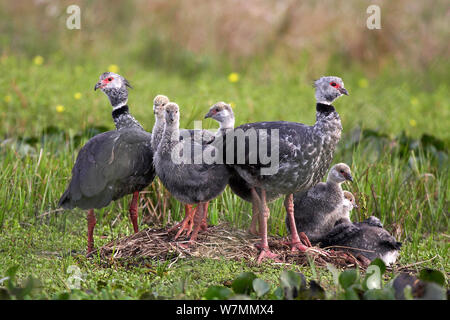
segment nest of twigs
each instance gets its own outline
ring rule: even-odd
[[[132,235],[113,241],[98,249],[102,258],[109,260],[139,258],[148,258],[158,260],[176,259],[190,257],[235,260],[243,260],[255,265],[259,250],[254,245],[259,242],[259,238],[250,234],[246,230],[233,229],[226,224],[216,226],[210,226],[207,231],[200,233],[196,243],[188,247],[184,247],[188,239],[180,239],[174,241],[174,233],[168,234],[169,227],[156,229],[149,228]],[[306,253],[296,252],[291,252],[288,243],[289,238],[269,237],[269,245],[272,252],[278,254],[279,261],[275,263],[306,265],[312,262],[319,266],[325,266],[329,263],[342,268],[359,266],[363,269],[366,265],[348,252],[329,248],[323,250],[313,246]]]

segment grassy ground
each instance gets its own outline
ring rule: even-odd
[[[109,64],[80,63],[71,65],[55,59],[44,62],[4,55],[0,62],[2,70],[8,70],[0,79],[0,160],[0,279],[12,265],[19,265],[18,279],[22,280],[31,275],[41,281],[41,292],[35,296],[54,297],[69,290],[67,268],[72,265],[78,266],[83,274],[82,290],[73,294],[75,298],[137,298],[147,291],[159,297],[178,298],[200,298],[208,286],[234,279],[239,272],[250,270],[272,283],[278,284],[279,274],[285,267],[266,264],[255,266],[244,261],[217,261],[205,259],[185,259],[171,265],[163,261],[148,261],[148,265],[120,264],[108,265],[98,258],[88,259],[70,252],[84,252],[86,245],[86,213],[80,210],[58,211],[55,205],[67,184],[77,152],[96,127],[113,128],[106,96],[92,90],[99,74],[107,69]],[[449,85],[442,70],[434,69],[425,75],[387,70],[372,78],[355,69],[338,72],[351,94],[334,103],[343,120],[344,136],[335,157],[335,162],[347,162],[351,167],[357,181],[344,187],[354,193],[361,208],[353,213],[353,220],[361,220],[371,215],[379,217],[387,229],[404,243],[398,263],[405,265],[425,261],[416,268],[430,267],[443,271],[448,276],[450,269],[449,261],[448,196],[449,191],[448,156],[450,115],[447,96]],[[315,116],[313,91],[309,77],[301,71],[301,64],[290,69],[281,69],[275,64],[251,67],[240,73],[238,82],[230,82],[227,73],[204,72],[192,78],[159,69],[142,69],[139,65],[126,61],[120,64],[120,73],[129,79],[135,89],[130,92],[129,104],[135,117],[149,130],[154,122],[150,104],[157,93],[165,94],[181,106],[181,125],[191,128],[194,120],[201,120],[211,104],[222,99],[233,104],[238,124],[252,121],[271,120],[289,120],[312,124]],[[146,227],[141,215],[150,226],[161,225],[181,218],[180,204],[168,197],[156,180],[142,201],[140,215],[141,228]],[[128,197],[97,211],[98,223],[95,232],[96,246],[101,245],[132,232],[127,216]],[[250,221],[250,206],[227,191],[210,205],[210,224],[229,221],[234,228],[247,228]],[[285,235],[284,211],[280,200],[271,205],[270,231],[271,235]],[[333,292],[332,275],[326,269],[292,266],[311,279],[315,279]],[[421,140],[420,148],[415,145],[425,132],[435,138]],[[203,126],[214,129],[215,123],[208,119]],[[149,203],[156,207],[156,212],[150,207]]]

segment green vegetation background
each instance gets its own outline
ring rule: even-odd
[[[107,98],[92,89],[100,74],[106,70],[117,71],[132,83],[129,102],[133,115],[150,131],[153,124],[152,101],[155,94],[165,94],[181,106],[181,126],[191,128],[195,120],[201,120],[211,104],[222,100],[232,104],[238,124],[266,120],[286,120],[312,124],[315,118],[313,80],[323,75],[337,75],[343,79],[351,96],[339,98],[335,105],[342,118],[344,133],[334,162],[345,162],[352,166],[356,182],[345,187],[355,194],[360,208],[353,215],[353,219],[361,220],[371,215],[379,217],[389,231],[404,243],[399,261],[400,266],[418,263],[417,267],[433,267],[445,273],[448,282],[449,264],[448,193],[449,189],[448,156],[450,137],[448,24],[445,18],[446,2],[380,1],[382,30],[368,30],[365,25],[366,3],[358,1],[251,2],[157,1],[78,1],[81,11],[81,30],[66,29],[67,7],[72,1],[17,1],[0,3],[0,279],[12,265],[20,265],[16,276],[20,280],[31,275],[41,280],[40,297],[51,297],[68,290],[67,266],[78,265],[84,274],[82,298],[136,298],[149,291],[168,298],[201,298],[207,286],[233,279],[239,272],[251,270],[269,282],[276,283],[283,268],[301,270],[308,278],[317,280],[328,288],[333,288],[332,276],[327,270],[305,267],[255,266],[244,261],[183,260],[171,265],[164,261],[149,261],[150,266],[114,264],[108,266],[99,259],[88,260],[79,255],[68,255],[69,251],[83,252],[86,244],[86,214],[80,210],[65,212],[56,210],[56,204],[67,183],[78,150],[93,134],[114,128]],[[141,227],[162,225],[180,219],[183,214],[179,205],[156,180],[141,203],[140,218]],[[129,199],[123,199],[97,212],[99,220],[95,233],[97,247],[131,232],[126,210]],[[210,223],[229,222],[233,228],[248,228],[251,207],[227,191],[210,206]],[[270,231],[272,235],[286,235],[282,201],[271,204]],[[217,128],[213,120],[202,121],[205,128]]]

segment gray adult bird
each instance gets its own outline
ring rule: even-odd
[[[315,81],[316,111],[316,122],[312,127],[300,123],[283,121],[271,122],[261,122],[245,124],[235,128],[234,132],[241,130],[247,133],[255,132],[259,139],[256,143],[250,144],[250,137],[246,136],[237,143],[242,145],[245,140],[245,149],[243,153],[236,152],[234,162],[231,166],[247,183],[251,190],[253,205],[258,206],[260,218],[261,242],[259,246],[262,250],[258,258],[258,262],[265,258],[273,258],[277,256],[269,251],[267,236],[267,221],[269,214],[269,210],[267,206],[267,192],[275,194],[285,195],[285,206],[292,232],[291,245],[292,250],[306,251],[307,247],[301,242],[295,227],[293,193],[307,190],[321,181],[331,164],[336,146],[340,139],[342,129],[340,117],[331,103],[343,94],[348,95],[342,80],[338,77],[328,76]],[[278,165],[274,168],[277,163],[272,159],[268,162],[260,155],[260,151],[264,146],[278,155]],[[238,163],[239,156],[244,156],[246,163]],[[261,190],[259,196],[256,187]]]
[[[198,143],[194,140],[192,140],[189,131],[184,138],[180,140],[179,117],[179,106],[175,103],[168,103],[165,108],[165,126],[164,133],[154,157],[155,170],[162,183],[175,198],[184,204],[198,204],[196,211],[193,214],[193,229],[189,244],[196,240],[207,210],[208,202],[222,193],[228,182],[229,170],[224,164],[213,163],[209,164],[203,161],[203,155],[209,150],[214,147],[208,144]],[[190,154],[187,150],[194,150]],[[184,156],[180,158],[180,153]]]
[[[298,233],[304,232],[311,243],[315,243],[333,228],[337,221],[341,221],[347,217],[349,208],[344,208],[344,195],[341,184],[347,181],[353,181],[349,166],[343,163],[338,163],[331,168],[328,175],[326,183],[322,182],[319,183],[305,192],[298,193],[294,194],[294,216],[296,228]],[[286,224],[289,231],[290,231],[289,219],[286,217]],[[348,200],[345,201],[346,206]]]
[[[343,250],[348,251],[361,260],[366,266],[372,260],[376,258],[381,258],[387,266],[396,262],[402,243],[397,241],[383,226],[381,222],[378,218],[372,216],[361,222],[356,223],[346,222],[337,224],[332,230],[320,239],[318,239],[321,247],[331,247],[335,246],[344,247]]]
[[[205,116],[205,118],[212,118],[218,122],[220,126],[215,135],[215,142],[220,138],[226,138],[227,132],[234,129],[235,121],[234,113],[231,106],[224,102],[218,102],[213,105]],[[245,180],[234,170],[230,166],[229,186],[233,193],[234,193],[242,199],[248,202],[252,202],[251,188]],[[259,218],[258,206],[252,206],[252,218],[249,230],[250,233],[256,235],[261,233],[257,229]],[[266,198],[267,202],[273,201],[281,196],[281,194],[266,193]],[[226,141],[221,140],[221,144],[226,145]],[[257,193],[260,194],[259,188],[256,188]]]
[[[95,90],[100,89],[107,95],[113,108],[112,116],[117,130],[105,132],[97,135],[90,139],[80,150],[73,168],[71,181],[59,201],[59,206],[68,209],[79,208],[88,210],[88,253],[92,252],[94,245],[93,234],[96,222],[94,210],[105,207],[112,201],[119,199],[128,194],[134,194],[129,209],[131,221],[133,225],[134,232],[138,232],[138,210],[139,192],[151,183],[156,175],[153,165],[153,152],[151,146],[152,135],[144,130],[135,118],[130,114],[127,103],[129,82],[120,75],[110,72],[104,72],[95,86]]]

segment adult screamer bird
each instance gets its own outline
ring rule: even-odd
[[[257,261],[261,262],[265,258],[273,258],[277,257],[269,249],[267,237],[267,221],[269,214],[266,193],[286,195],[284,204],[289,218],[291,232],[291,250],[307,251],[307,247],[301,242],[295,226],[294,213],[293,193],[305,191],[320,182],[331,164],[336,146],[340,139],[342,128],[339,115],[331,103],[343,94],[348,95],[343,82],[339,77],[327,76],[315,81],[316,113],[316,122],[312,127],[300,123],[283,121],[250,123],[239,126],[234,131],[235,137],[238,129],[242,130],[246,133],[254,130],[259,138],[259,143],[249,145],[249,135],[245,136],[246,145],[244,151],[245,163],[238,163],[239,155],[235,154],[235,163],[230,165],[247,183],[251,190],[253,205],[258,205],[260,217],[261,242],[259,246],[261,250]],[[278,153],[278,164],[276,172],[264,171],[272,162],[261,161],[260,154],[261,137],[265,137],[267,149]],[[272,134],[279,137],[272,146]],[[249,159],[257,159],[256,163],[250,163]],[[255,189],[260,188],[260,195]],[[238,144],[244,142],[238,140]]]
[[[96,222],[94,210],[105,207],[112,201],[123,197],[128,194],[134,194],[129,209],[130,217],[135,233],[138,232],[138,208],[139,192],[151,183],[156,175],[153,164],[153,152],[151,146],[152,135],[144,130],[137,120],[129,112],[127,86],[131,87],[128,81],[120,75],[110,72],[104,72],[93,90],[101,89],[108,97],[113,108],[112,115],[115,124],[116,130],[106,132],[96,135],[85,144],[79,153],[72,171],[72,178],[66,190],[59,201],[59,206],[66,209],[79,208],[88,210],[88,254],[93,251],[94,245],[93,233]]]

